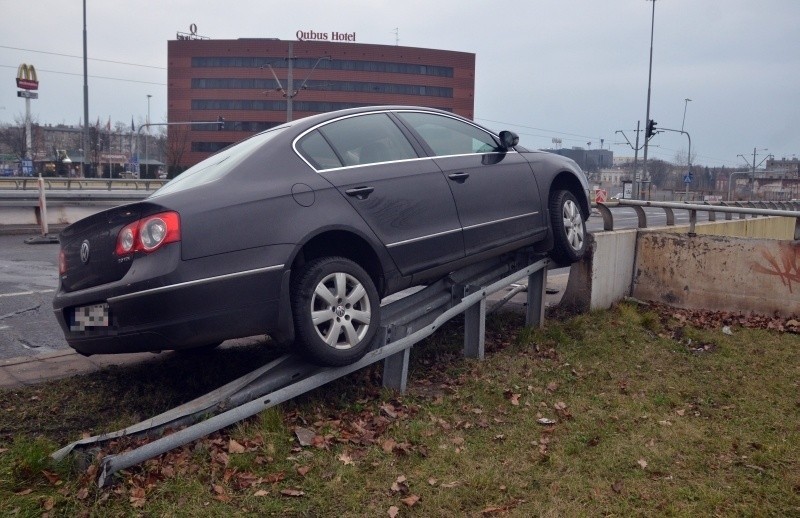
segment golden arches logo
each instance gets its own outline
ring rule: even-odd
[[[28,90],[38,90],[38,80],[36,71],[34,66],[23,63],[18,68],[17,78],[16,79],[17,87]]]

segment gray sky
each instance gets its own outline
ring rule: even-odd
[[[563,146],[599,147],[601,138],[618,155],[634,155],[615,131],[624,129],[633,140],[637,120],[645,120],[652,4],[645,0],[538,0],[499,2],[407,0],[276,1],[270,0],[87,0],[90,122],[144,121],[150,93],[151,121],[164,121],[167,110],[167,41],[196,24],[199,34],[215,39],[270,37],[293,40],[297,30],[356,32],[357,43],[394,45],[397,27],[400,45],[472,52],[476,54],[476,120],[494,130],[511,129],[520,134],[522,144],[532,148],[550,147],[552,137],[562,138]],[[656,1],[651,112],[659,127],[680,129],[687,97],[685,128],[691,135],[695,163],[710,165],[746,165],[738,154],[751,158],[756,147],[758,164],[769,152],[779,158],[800,154],[800,0],[660,0]],[[83,115],[82,2],[78,0],[0,0],[3,15],[0,27],[0,122],[10,122],[24,113],[24,101],[16,96],[15,76],[19,63],[35,64],[40,80],[39,99],[30,103],[39,123],[78,124]],[[670,160],[688,147],[685,135],[664,133],[651,140],[650,156]]]

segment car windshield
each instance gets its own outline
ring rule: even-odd
[[[263,145],[283,131],[287,126],[281,126],[253,136],[229,147],[219,152],[191,167],[153,193],[153,197],[188,189],[218,180],[224,176]]]

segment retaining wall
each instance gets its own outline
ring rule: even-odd
[[[688,236],[688,226],[598,232],[591,237],[585,260],[572,265],[569,280],[561,304],[573,310],[582,311],[605,309],[627,296],[685,307],[789,315],[800,314],[800,241],[794,241],[795,219],[775,216],[696,224],[696,236]]]

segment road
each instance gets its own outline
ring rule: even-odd
[[[24,244],[26,236],[12,235],[0,235],[0,360],[23,356],[31,356],[68,348],[67,344],[53,314],[51,303],[58,284],[57,267],[58,244]],[[635,228],[638,222],[635,212],[629,208],[613,208],[615,229]],[[665,225],[666,219],[662,209],[646,208],[649,226]],[[595,215],[586,222],[590,232],[603,231],[602,217]],[[688,211],[675,211],[676,223],[688,223]],[[566,273],[569,269],[559,269],[552,273]],[[706,213],[700,213],[698,219],[708,218]]]

